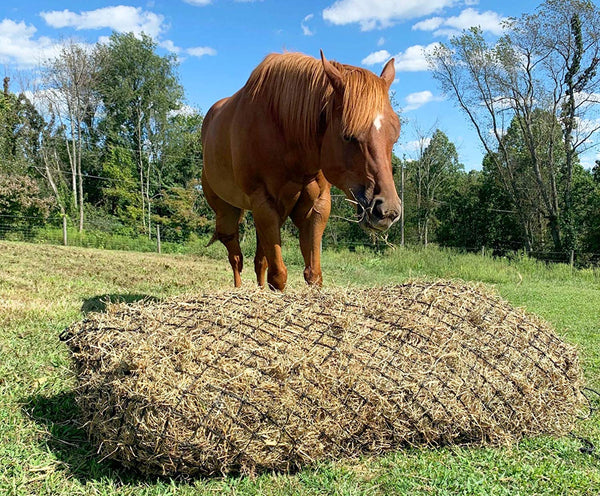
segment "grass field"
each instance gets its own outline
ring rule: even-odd
[[[431,449],[408,449],[383,457],[323,463],[294,474],[263,474],[255,478],[232,477],[181,481],[142,479],[98,458],[75,423],[74,382],[66,347],[57,339],[62,330],[90,310],[101,310],[105,299],[132,301],[148,296],[159,297],[228,286],[232,277],[222,248],[217,245],[203,255],[164,255],[6,242],[0,242],[0,494],[96,495],[297,494],[375,494],[600,495],[600,415],[579,424],[576,434],[591,441],[597,448],[592,454],[580,452],[582,442],[574,438],[554,439],[546,438],[526,439],[517,445],[501,448],[466,446]],[[508,300],[551,321],[562,337],[579,346],[588,386],[600,391],[600,272],[590,269],[572,272],[568,266],[547,266],[528,259],[500,260],[431,248],[424,250],[398,250],[384,255],[365,250],[354,253],[329,251],[324,254],[325,285],[370,285],[399,283],[411,277],[456,278],[493,285]],[[299,251],[291,247],[284,253],[290,270],[290,286],[303,285]],[[254,285],[251,257],[245,271],[245,284]],[[592,398],[593,407],[600,408],[599,398]]]

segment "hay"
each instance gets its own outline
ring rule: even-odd
[[[266,291],[221,292],[169,299],[162,302],[110,305],[106,313],[92,314],[66,331],[79,379],[78,402],[87,431],[102,456],[149,474],[211,474],[235,471],[250,473],[267,469],[295,469],[317,460],[388,452],[403,446],[474,442],[501,444],[538,434],[563,435],[571,430],[582,405],[581,373],[575,349],[560,340],[546,322],[511,306],[484,288],[449,282],[414,282],[401,286],[359,290],[339,289],[277,293]]]

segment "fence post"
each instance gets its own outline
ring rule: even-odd
[[[68,246],[67,227],[67,218],[66,214],[63,214],[62,217],[63,240],[63,244],[64,246]]]
[[[400,218],[401,226],[401,246],[404,247],[405,245],[405,230],[404,207],[404,183],[405,179],[404,172],[404,159],[401,163],[401,207],[400,205],[401,211],[401,220]]]
[[[481,249],[481,256],[484,257],[485,257],[485,245],[483,245]]]
[[[571,272],[573,271],[574,265],[574,250],[571,250],[570,253],[570,264]]]
[[[160,255],[161,251],[161,241],[160,228],[160,224],[157,223],[156,225],[157,239],[157,251]]]

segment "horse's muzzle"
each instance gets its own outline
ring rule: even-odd
[[[383,197],[377,195],[366,207],[361,201],[357,205],[357,211],[360,221],[360,226],[369,231],[375,231],[379,232],[387,230],[396,222],[400,219],[401,214],[400,205],[389,202]]]

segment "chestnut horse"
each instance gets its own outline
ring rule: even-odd
[[[388,92],[395,75],[393,58],[386,64],[380,77],[364,69],[327,60],[321,51],[321,60],[295,53],[269,54],[254,70],[243,88],[233,95],[214,104],[205,117],[202,129],[204,162],[202,184],[206,199],[216,214],[216,229],[211,243],[218,239],[226,246],[236,286],[240,286],[243,261],[239,243],[238,227],[245,210],[253,211],[257,237],[255,268],[258,284],[263,286],[268,268],[268,284],[272,289],[283,290],[287,279],[287,270],[282,260],[280,228],[288,216],[298,228],[301,251],[305,262],[304,277],[308,284],[321,284],[320,250],[321,240],[331,209],[330,184],[341,189],[356,205],[361,224],[368,230],[382,231],[390,227],[400,216],[401,208],[393,179],[391,161],[392,148],[400,134],[400,122],[390,103]]]

